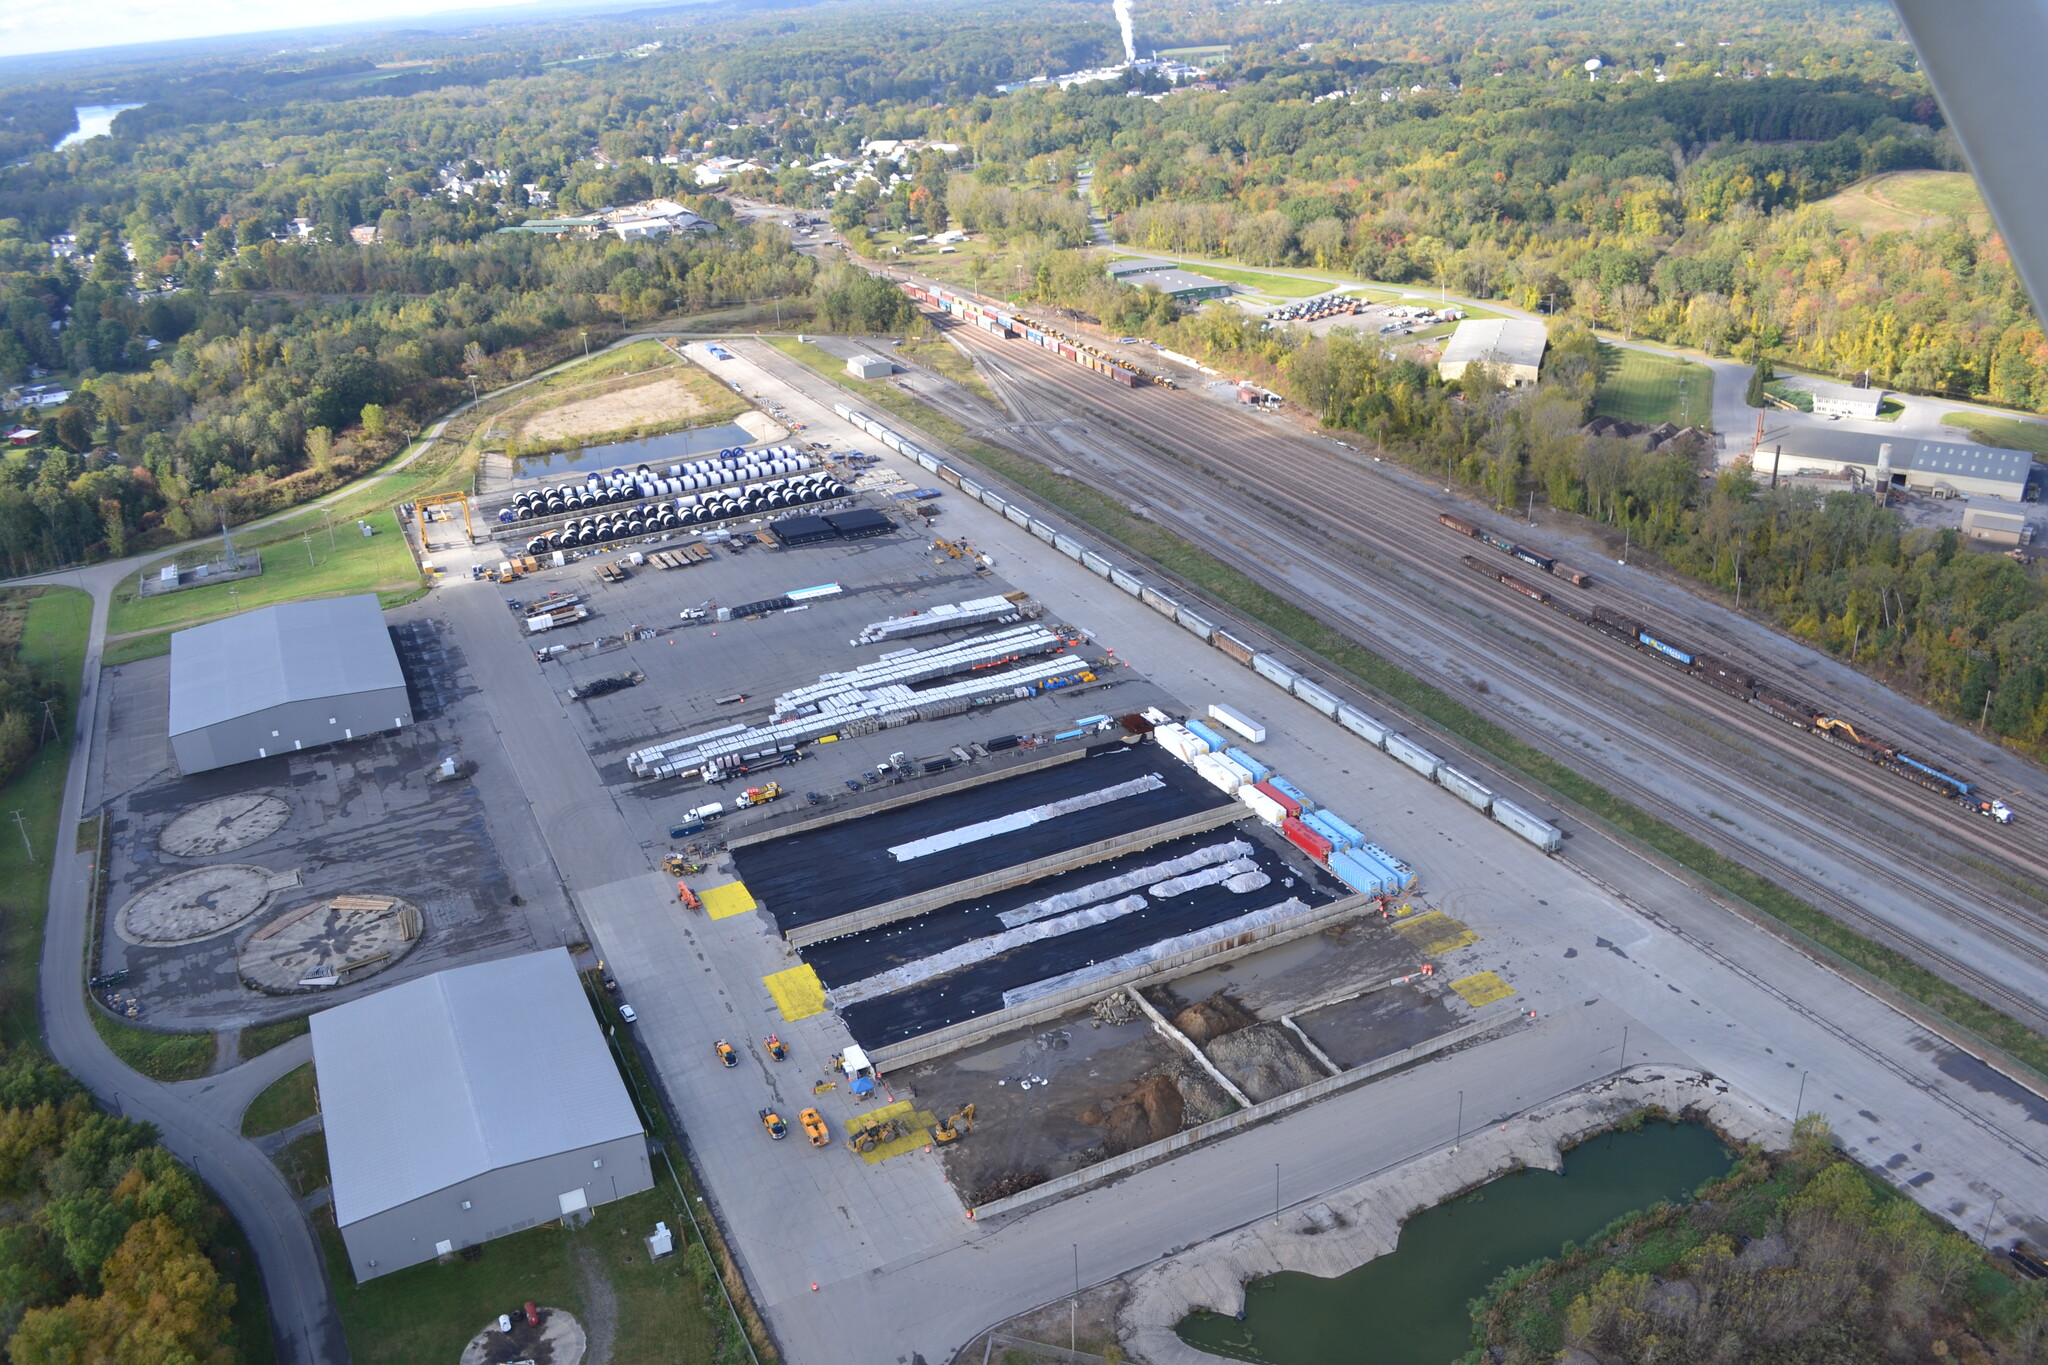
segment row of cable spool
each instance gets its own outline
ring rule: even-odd
[[[565,484],[520,492],[510,506],[498,512],[498,522],[505,523],[542,518],[596,507],[658,497],[675,497],[724,485],[800,473],[813,467],[813,460],[792,446],[780,446],[750,452],[741,447],[722,450],[715,456],[669,467],[667,477],[657,476],[649,465],[642,464],[630,473],[619,467],[607,474],[589,473],[581,484]]]
[[[672,503],[640,504],[628,510],[573,520],[528,541],[527,552],[536,555],[555,550],[597,544],[666,531],[674,532],[742,516],[779,511],[847,496],[849,489],[830,473],[819,471],[767,483],[688,495]]]

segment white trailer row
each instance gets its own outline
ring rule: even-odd
[[[1530,812],[1497,797],[1477,781],[1447,765],[1432,752],[1386,724],[1348,704],[1269,652],[1260,651],[1191,611],[1160,590],[973,479],[967,477],[875,419],[842,403],[834,406],[838,415],[982,504],[1012,520],[1071,559],[1252,670],[1283,691],[1367,741],[1410,769],[1443,787],[1550,855],[1562,846],[1563,830]],[[1263,742],[1264,727],[1225,707],[1211,706],[1209,716],[1251,742]],[[1203,743],[1204,753],[1223,746]],[[1219,783],[1224,770],[1209,779]]]

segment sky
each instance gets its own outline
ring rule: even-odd
[[[295,0],[283,5],[274,0],[0,0],[0,57],[37,53],[368,21],[482,8],[505,9],[509,0]]]

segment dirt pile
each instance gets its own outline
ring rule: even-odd
[[[1102,1126],[1104,1130],[1103,1155],[1114,1156],[1180,1132],[1185,1119],[1185,1108],[1182,1093],[1172,1074],[1161,1072],[1144,1078],[1105,1112],[1092,1108],[1079,1115],[1083,1122]]]
[[[1226,992],[1220,991],[1174,1014],[1171,1019],[1174,1026],[1200,1046],[1224,1035],[1249,1027],[1257,1022],[1256,1016]]]
[[[974,1189],[968,1197],[969,1206],[979,1206],[1016,1194],[1045,1182],[1048,1176],[1043,1167],[1006,1171],[984,1181]]]
[[[1205,1054],[1255,1102],[1262,1102],[1326,1077],[1327,1073],[1306,1051],[1295,1036],[1282,1024],[1274,1022],[1253,1025],[1210,1042],[1204,1048]]]
[[[1185,1126],[1193,1127],[1227,1115],[1238,1107],[1235,1100],[1205,1072],[1194,1067],[1185,1067],[1176,1075],[1175,1081],[1182,1094]]]

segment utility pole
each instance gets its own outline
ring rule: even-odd
[[[1980,716],[1980,734],[1984,732],[1988,718],[1988,709],[1995,697],[1995,690],[1988,688]]]
[[[586,361],[589,357],[589,349],[587,329],[582,329],[579,334],[582,338],[586,356]]]
[[[1078,1243],[1073,1243],[1074,1269],[1074,1295],[1070,1303],[1070,1353],[1077,1353],[1077,1326],[1078,1298],[1080,1290],[1080,1282],[1078,1262]]]
[[[35,864],[35,859],[24,817],[21,811],[17,809],[11,812],[17,824],[30,864]]]
[[[308,555],[309,567],[315,567],[315,562],[314,556],[311,544],[309,531],[302,534],[302,540]]]

